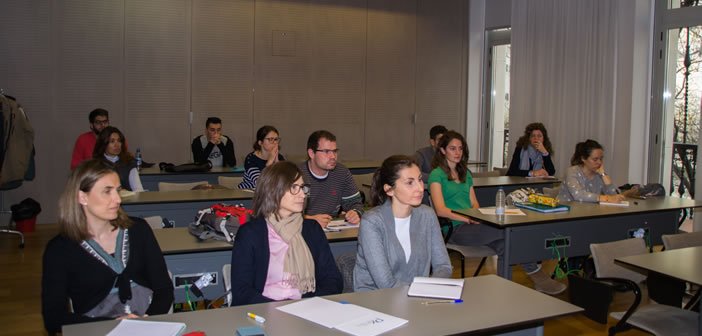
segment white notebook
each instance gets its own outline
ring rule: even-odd
[[[122,319],[118,325],[107,334],[107,336],[133,336],[138,335],[161,336],[177,336],[182,334],[186,327],[185,323],[173,322],[147,321],[128,319]]]
[[[610,206],[627,207],[630,205],[628,201],[622,201],[617,203],[609,202],[599,202],[600,205]]]
[[[464,279],[433,278],[427,277],[415,277],[408,291],[408,296],[424,297],[448,299],[461,299],[462,294]]]
[[[407,323],[407,320],[379,312],[353,304],[344,304],[317,297],[302,300],[286,305],[277,307],[277,309],[329,328],[333,328],[354,335],[377,335],[396,328]]]

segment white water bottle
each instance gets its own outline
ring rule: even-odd
[[[135,153],[136,165],[137,171],[140,171],[142,166],[142,156],[140,148],[137,148]]]
[[[505,213],[505,199],[506,197],[503,188],[499,188],[496,195],[495,204],[495,214],[498,215],[504,215]]]

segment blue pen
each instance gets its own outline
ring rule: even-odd
[[[422,304],[427,305],[435,304],[450,303],[454,304],[463,303],[463,300],[461,299],[457,299],[453,300],[442,300],[428,301],[422,302]]]

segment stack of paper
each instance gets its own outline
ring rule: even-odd
[[[409,322],[406,320],[352,304],[343,304],[318,297],[314,297],[276,308],[282,311],[294,315],[329,328],[333,328],[354,335],[366,335],[370,336],[377,335],[396,328]]]
[[[448,299],[461,299],[462,294],[464,279],[433,278],[425,277],[415,277],[408,291],[408,296],[426,297]]]
[[[185,330],[186,326],[184,323],[172,322],[145,321],[129,319],[123,319],[114,329],[107,334],[107,336],[130,336],[139,335],[162,336],[178,336]]]
[[[599,202],[600,205],[611,206],[627,207],[630,205],[628,201],[622,201],[620,202]]]
[[[328,229],[337,230],[343,230],[357,228],[360,226],[349,223],[342,219],[338,219],[340,220],[331,220],[327,226]]]

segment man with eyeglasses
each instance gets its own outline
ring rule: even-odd
[[[320,130],[312,133],[308,138],[307,147],[308,160],[298,165],[303,173],[303,179],[310,188],[305,214],[305,218],[314,219],[324,228],[336,217],[343,217],[347,222],[359,225],[363,207],[360,193],[355,184],[350,170],[338,162],[338,149],[335,135],[325,130]]]
[[[229,137],[222,135],[222,122],[220,118],[214,117],[209,117],[206,121],[206,133],[193,139],[191,146],[194,162],[199,163],[203,163],[210,161],[213,167],[219,167],[228,166],[232,167],[236,166],[236,158],[234,150],[234,141]]]
[[[101,108],[97,108],[89,113],[90,131],[84,133],[79,136],[76,141],[74,147],[70,167],[72,171],[74,169],[83,161],[91,159],[93,155],[93,151],[97,140],[97,136],[105,127],[109,126],[109,112],[106,110]]]

